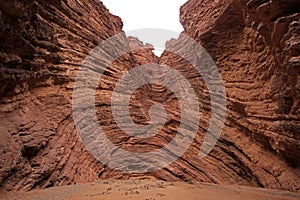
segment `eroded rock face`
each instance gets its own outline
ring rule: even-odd
[[[1,85],[1,102],[0,127],[1,133],[0,152],[0,184],[3,189],[27,189],[95,180],[98,176],[98,172],[103,168],[83,147],[76,134],[71,114],[71,104],[72,84],[77,70],[90,50],[105,39],[122,31],[122,23],[119,17],[111,15],[101,2],[94,0],[80,1],[67,0],[63,1],[4,1],[0,2],[1,10],[1,50],[0,54],[1,64],[1,75],[0,79]],[[127,65],[125,60],[122,65]]]
[[[220,70],[225,84],[228,101],[228,115],[220,141],[214,152],[210,154],[210,159],[222,160],[225,165],[213,173],[214,175],[224,170],[226,174],[230,174],[230,178],[221,178],[220,183],[232,179],[233,183],[247,180],[252,184],[257,184],[265,187],[298,190],[299,186],[299,132],[299,65],[299,23],[300,15],[296,8],[300,6],[298,1],[283,2],[263,1],[196,1],[190,0],[181,9],[181,20],[186,34],[200,42],[213,58]],[[178,57],[166,52],[159,61],[179,68],[185,67],[185,63],[178,66],[181,61]],[[181,43],[171,41],[170,45],[185,46]],[[221,166],[215,160],[214,165]],[[222,177],[221,173],[218,177]]]
[[[300,187],[299,166],[299,76],[299,13],[297,13],[297,1],[286,2],[238,1],[204,1],[190,0],[181,9],[181,20],[186,34],[200,42],[215,61],[223,77],[228,99],[228,112],[221,138],[211,153],[203,160],[197,156],[210,120],[210,100],[206,85],[190,64],[171,52],[166,50],[159,59],[152,52],[153,46],[143,44],[133,37],[128,38],[129,46],[139,49],[118,58],[104,74],[95,98],[98,118],[109,139],[120,147],[128,150],[140,152],[152,151],[165,145],[174,137],[180,121],[179,105],[175,96],[166,88],[159,85],[146,85],[135,92],[132,97],[130,110],[134,123],[145,125],[149,123],[148,109],[155,103],[166,103],[165,107],[169,114],[167,123],[157,136],[150,139],[137,139],[124,134],[113,120],[110,107],[112,90],[124,71],[149,63],[158,63],[167,65],[179,71],[189,80],[199,97],[201,121],[198,133],[192,145],[184,155],[168,167],[146,175],[169,181],[182,180],[193,180],[223,184],[237,184],[298,191]],[[139,174],[128,174],[113,170],[102,164],[89,154],[77,136],[72,116],[72,90],[76,72],[91,49],[109,37],[121,32],[122,24],[120,19],[110,14],[102,4],[95,0],[78,1],[73,0],[61,1],[14,1],[14,3],[1,2],[1,36],[2,40],[0,56],[1,62],[1,102],[0,127],[2,140],[0,142],[0,183],[3,188],[8,190],[41,188],[92,181],[101,178],[112,178],[125,179],[137,176],[146,177]],[[171,40],[166,46],[185,49],[185,42],[180,40]],[[193,54],[188,51],[189,56],[197,58],[197,54]]]

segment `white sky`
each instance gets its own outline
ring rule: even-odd
[[[183,29],[179,21],[179,10],[180,6],[184,4],[187,0],[101,0],[104,4],[110,11],[113,14],[121,17],[124,25],[123,30],[126,31],[130,31],[134,29],[145,28],[162,28],[172,30],[180,33]]]
[[[101,0],[111,13],[118,16],[122,19],[124,25],[123,28],[124,32],[131,31],[136,29],[149,28],[159,28],[166,29],[180,33],[183,29],[179,21],[179,12],[180,6],[184,4],[188,0]],[[142,42],[147,42],[146,40]]]

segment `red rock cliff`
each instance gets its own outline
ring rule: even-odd
[[[300,59],[299,54],[300,50],[299,41],[299,22],[300,16],[298,8],[299,1],[239,1],[235,0],[227,1],[203,1],[191,0],[181,7],[181,15],[180,19],[185,33],[201,43],[203,47],[207,50],[215,61],[222,75],[226,90],[228,103],[228,114],[222,135],[217,146],[208,158],[213,166],[209,169],[201,167],[205,174],[210,176],[212,181],[221,182],[244,182],[265,187],[295,190],[299,190],[299,165],[300,159],[298,154],[300,145],[299,140],[300,111],[299,102],[300,91],[299,64]],[[181,58],[169,52],[165,52],[159,62],[168,64],[179,69],[188,68]],[[172,40],[168,45],[184,49],[184,43]],[[204,163],[199,160],[194,163]],[[214,167],[219,168],[212,171]]]
[[[103,168],[93,157],[89,155],[77,138],[71,114],[71,102],[72,84],[76,71],[90,50],[102,41],[115,34],[121,32],[122,24],[120,18],[111,15],[101,2],[93,0],[78,1],[74,0],[56,1],[4,1],[0,2],[1,50],[0,54],[1,66],[0,87],[1,99],[0,128],[1,132],[0,153],[0,186],[7,189],[27,189],[95,180],[99,170]]]
[[[228,99],[228,112],[221,138],[211,153],[201,161],[198,156],[203,134],[207,128],[210,113],[207,89],[200,77],[195,77],[191,66],[172,52],[165,51],[159,59],[151,52],[151,45],[143,45],[134,38],[129,38],[130,46],[143,48],[119,58],[105,75],[107,82],[98,91],[98,117],[105,124],[111,140],[123,147],[138,150],[151,150],[166,144],[178,126],[179,120],[177,115],[178,101],[163,87],[143,87],[132,98],[132,117],[136,123],[144,124],[149,122],[146,110],[155,102],[160,102],[170,98],[176,100],[165,108],[174,114],[159,135],[151,140],[136,140],[125,136],[113,122],[109,105],[113,85],[124,70],[149,62],[157,62],[168,65],[180,71],[188,78],[200,97],[202,121],[198,136],[185,154],[174,163],[163,169],[146,175],[170,181],[179,180],[194,180],[224,184],[240,184],[298,191],[300,187],[299,166],[299,83],[299,15],[297,1],[284,2],[254,1],[204,1],[190,0],[181,9],[181,20],[186,34],[200,42],[215,60],[223,78]],[[88,153],[78,138],[72,117],[71,100],[74,78],[79,67],[89,51],[102,41],[121,31],[122,23],[120,19],[110,14],[102,4],[95,0],[58,0],[56,1],[10,1],[1,3],[1,64],[0,89],[1,99],[0,128],[1,132],[0,151],[0,184],[3,189],[25,189],[40,188],[91,181],[101,178],[127,178],[139,175],[116,172],[100,163]],[[167,43],[170,47],[187,48],[184,43],[173,40]]]

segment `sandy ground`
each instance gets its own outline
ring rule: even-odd
[[[114,180],[106,180],[97,182],[91,183],[68,186],[55,187],[42,190],[35,190],[28,192],[1,192],[0,197],[1,200],[76,200],[124,200],[128,199],[133,200],[184,200],[182,199],[191,200],[300,200],[300,193],[292,193],[290,192],[239,186],[225,186],[202,183],[191,183],[177,182],[173,183],[156,180],[130,180],[126,181]]]

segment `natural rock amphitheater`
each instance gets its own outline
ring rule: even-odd
[[[120,185],[127,184],[132,180],[135,185],[142,180],[160,184],[165,182],[167,190],[171,183],[182,189],[192,190],[185,186],[179,186],[185,182],[196,188],[212,184],[217,188],[208,199],[222,199],[222,185],[234,188],[242,187],[265,188],[265,191],[277,191],[272,196],[265,199],[300,199],[300,22],[300,0],[188,0],[180,9],[180,21],[184,29],[183,33],[201,44],[214,60],[221,74],[225,89],[227,103],[226,117],[222,131],[217,143],[210,153],[204,158],[197,156],[210,122],[211,112],[210,96],[207,86],[195,69],[186,60],[167,49],[184,49],[189,57],[199,58],[181,37],[172,39],[166,43],[166,49],[159,58],[152,51],[154,47],[150,44],[145,44],[136,38],[128,36],[127,41],[134,50],[119,57],[103,74],[103,78],[96,90],[95,103],[98,120],[108,138],[120,148],[136,152],[149,152],[164,147],[176,134],[180,121],[180,107],[178,99],[167,88],[151,84],[140,87],[131,97],[129,110],[134,123],[147,126],[150,122],[148,111],[154,103],[163,103],[168,115],[167,121],[159,133],[150,138],[137,138],[127,135],[119,128],[114,120],[111,109],[111,98],[114,87],[124,72],[139,65],[150,63],[164,64],[180,72],[192,85],[199,100],[200,121],[196,136],[188,150],[174,162],[166,167],[152,172],[142,173],[128,173],[113,169],[90,154],[78,136],[72,112],[72,94],[77,72],[90,51],[102,42],[114,35],[122,33],[122,22],[120,18],[111,14],[107,8],[98,0],[53,0],[49,1],[9,0],[0,2],[0,25],[1,29],[0,62],[0,199],[24,199],[28,191],[33,192],[50,187],[71,185],[75,188],[82,183],[101,182],[105,180],[119,181]],[[135,199],[176,199],[171,192],[153,198],[139,197]],[[121,192],[119,197],[102,197],[102,199],[123,199]],[[185,197],[189,199],[202,199],[199,197]],[[251,199],[263,199],[255,195]],[[18,197],[12,195],[24,192]],[[137,167],[143,163],[136,163]]]

